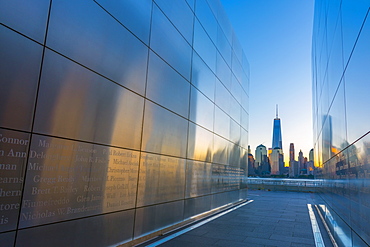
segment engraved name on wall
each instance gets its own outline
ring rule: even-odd
[[[24,180],[24,169],[27,156],[27,151],[29,144],[29,134],[7,130],[0,129],[0,232],[16,229],[21,202],[22,189]]]
[[[86,143],[39,136],[35,135],[32,140],[27,167],[25,185],[20,216],[20,227],[25,227],[70,219],[132,208],[135,204],[138,168],[139,162],[139,152]]]

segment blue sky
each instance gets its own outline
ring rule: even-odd
[[[282,128],[283,149],[287,160],[289,149],[289,143],[294,142],[297,157],[300,148],[307,157],[309,150],[313,147],[312,120],[311,67],[311,48],[314,0],[221,0],[229,19],[249,61],[251,81],[249,93],[250,97],[249,112],[250,116],[249,123],[249,141],[253,154],[257,145],[264,144],[267,148],[271,148],[273,121],[275,114],[275,105],[279,104],[279,116],[281,120]]]

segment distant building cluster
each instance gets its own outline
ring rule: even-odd
[[[282,145],[282,139],[281,124],[280,119],[278,116],[278,108],[276,108],[276,116],[274,120],[273,126],[273,130],[272,147],[267,149],[266,146],[262,145],[257,146],[255,152],[255,157],[252,153],[250,147],[248,147],[248,174],[251,176],[284,176],[288,177],[295,178],[302,176],[314,176],[314,168],[313,149],[311,149],[308,158],[303,156],[302,150],[301,149],[298,156],[298,160],[295,160],[295,154],[294,143],[290,143],[289,158],[289,167],[285,167],[284,156]]]

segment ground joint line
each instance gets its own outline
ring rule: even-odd
[[[313,233],[315,241],[315,243],[316,247],[325,247],[321,233],[317,222],[316,217],[312,208],[312,206],[311,204],[307,204],[308,209],[311,223]]]
[[[215,215],[211,217],[193,225],[180,231],[173,234],[148,245],[145,246],[147,247],[155,247],[159,245],[185,233],[201,226],[211,221],[228,213],[237,209],[250,203],[254,201],[255,200],[250,200],[246,202],[232,208],[220,213]]]

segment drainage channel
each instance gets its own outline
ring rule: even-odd
[[[160,239],[147,245],[144,246],[149,247],[155,247],[164,243],[181,235],[199,227],[222,216],[235,210],[248,204],[253,202],[253,200],[250,200],[246,202],[236,206],[232,208],[225,211],[221,212],[217,214],[192,225],[182,230],[176,232],[166,237]]]

